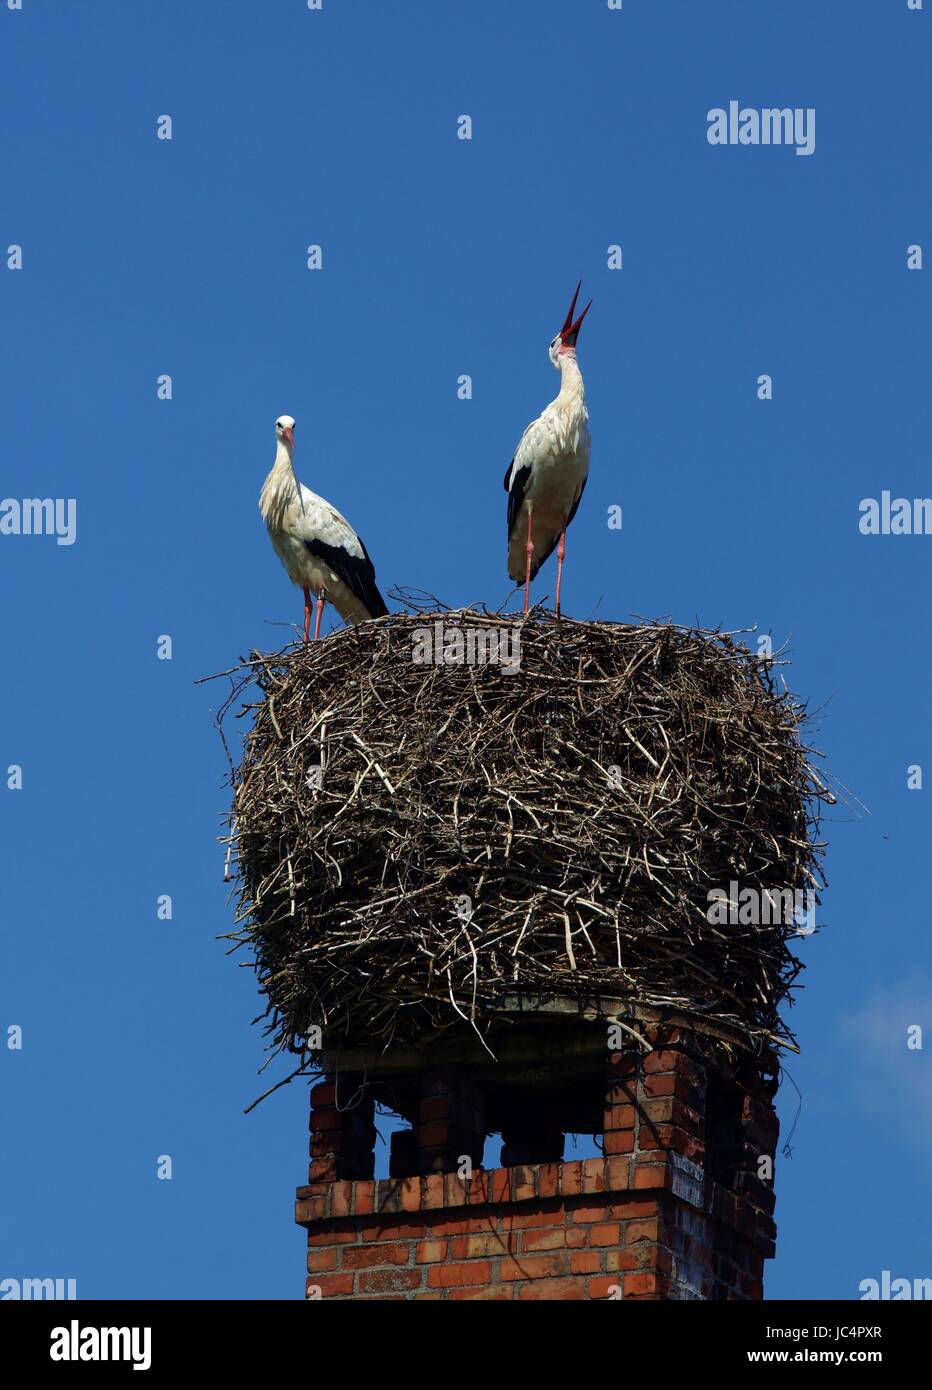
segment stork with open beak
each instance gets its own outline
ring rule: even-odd
[[[309,639],[312,594],[316,597],[315,642],[319,637],[323,605],[328,598],[346,622],[354,624],[389,613],[375,580],[375,570],[362,540],[338,510],[297,481],[293,465],[295,419],[284,414],[276,422],[277,451],[274,464],[262,488],[259,505],[275,550],[292,581],[303,589],[305,604],[304,641]]]
[[[591,299],[579,316],[573,320],[581,282],[577,286],[563,326],[549,346],[550,363],[562,374],[559,394],[524,431],[503,481],[507,492],[508,572],[513,581],[525,580],[524,611],[528,612],[530,582],[556,547],[558,560],[555,595],[556,615],[560,614],[560,597],[566,529],[575,515],[588,477],[590,438],[583,380],[576,358],[576,345],[580,327],[591,305]]]

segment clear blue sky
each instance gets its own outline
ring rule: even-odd
[[[0,690],[3,927],[0,936],[1,1276],[77,1277],[79,1296],[301,1297],[304,1235],[291,1224],[291,1196],[306,1172],[306,1088],[287,1087],[246,1118],[241,1109],[285,1068],[255,1077],[262,1057],[254,982],[214,940],[230,923],[217,836],[226,806],[223,753],[211,723],[220,688],[192,683],[258,647],[281,646],[302,614],[256,512],[279,412],[297,417],[299,475],[350,517],[367,541],[382,583],[423,586],[453,604],[506,598],[503,473],[522,429],[557,389],[546,352],[579,275],[595,302],[579,339],[594,436],[590,485],[569,537],[565,605],[572,614],[758,627],[793,646],[792,686],[821,713],[815,736],[831,769],[870,809],[833,812],[821,934],[802,943],[806,988],[791,1016],[804,1052],[788,1065],[805,1098],[789,1161],[778,1166],[778,1256],[767,1276],[769,1297],[856,1297],[861,1278],[930,1275],[932,979],[929,948],[930,719],[929,537],[859,535],[861,498],[930,495],[930,275],[905,269],[909,243],[932,255],[929,155],[931,7],[910,13],[904,0],[628,1],[615,13],[601,0],[475,0],[470,5],[286,0],[25,0],[19,13],[0,3],[0,419],[2,496],[76,498],[77,542],[1,535],[4,677]],[[816,108],[816,150],[710,146],[705,113],[729,103]],[[907,791],[907,765],[923,764],[927,789]],[[909,1024],[926,1027],[925,1051],[906,1050]],[[173,921],[156,920],[157,895],[173,895]],[[173,1181],[155,1179],[157,1155],[173,1156]],[[786,1085],[780,1105],[787,1133],[797,1099]],[[323,246],[323,270],[305,268],[307,244]],[[23,270],[6,270],[6,247],[23,246]],[[158,635],[172,636],[174,660],[156,660]],[[23,790],[6,789],[8,765],[23,766]],[[757,400],[759,374],[773,375],[773,400]],[[22,1052],[4,1046],[10,1024],[23,1027]],[[460,114],[473,117],[472,142],[455,138]],[[161,373],[173,376],[173,400],[155,398]],[[607,247],[623,246],[623,270],[607,269]],[[623,506],[623,531],[607,529],[610,505]],[[172,142],[155,138],[161,114],[173,119]],[[473,400],[456,399],[462,373],[473,376]]]

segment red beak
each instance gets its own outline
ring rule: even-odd
[[[293,429],[290,427],[283,427],[282,434],[292,449],[294,446],[294,440]]]
[[[591,299],[577,319],[573,322],[573,317],[581,284],[581,279],[578,283],[560,335],[565,346],[575,347],[580,327],[592,303]]]

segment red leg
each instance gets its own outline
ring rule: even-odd
[[[529,610],[529,596],[530,574],[533,551],[533,546],[531,533],[532,523],[532,509],[528,504],[528,518],[526,552],[526,569],[524,603],[524,611],[526,614]]]
[[[304,642],[309,641],[309,634],[311,611],[311,597],[308,588],[304,586],[303,591],[305,604],[304,613],[305,620],[304,625]]]
[[[314,639],[315,641],[319,640],[320,627],[322,614],[325,602],[325,590],[322,588],[319,593],[317,600]]]
[[[560,615],[560,595],[563,563],[565,555],[565,547],[566,527],[564,526],[561,535],[557,551],[557,572],[555,598],[555,607],[557,619]]]

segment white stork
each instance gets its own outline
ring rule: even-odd
[[[293,465],[295,420],[285,414],[276,421],[277,450],[274,464],[262,488],[259,505],[275,550],[292,581],[303,588],[305,604],[304,641],[308,641],[312,592],[316,597],[315,642],[319,637],[323,605],[328,598],[345,621],[354,624],[389,613],[375,580],[375,571],[364,544],[340,512],[296,480]]]
[[[508,535],[508,574],[515,582],[525,579],[524,612],[528,611],[530,582],[557,546],[558,562],[555,595],[556,612],[559,617],[566,528],[575,516],[588,476],[590,437],[582,376],[576,360],[576,343],[580,326],[591,304],[591,299],[574,323],[573,319],[581,282],[577,286],[563,327],[548,347],[551,363],[562,373],[560,393],[524,431],[503,481],[508,495],[507,525]]]

